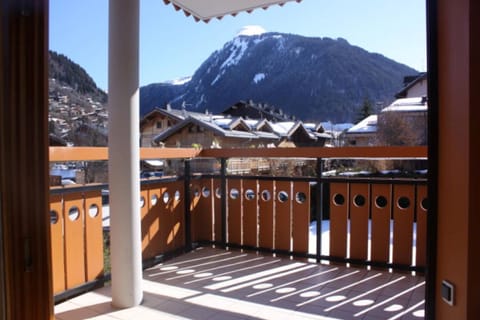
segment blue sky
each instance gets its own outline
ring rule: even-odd
[[[275,6],[265,10],[259,9],[250,14],[242,13],[234,17],[228,16],[220,20],[213,20],[207,24],[185,17],[183,13],[175,11],[171,5],[166,6],[162,0],[140,0],[141,5],[140,66],[140,84],[145,85],[191,75],[212,52],[219,49],[236,35],[242,27],[249,25],[259,25],[268,31],[290,33],[314,37],[344,38],[351,44],[362,47],[368,51],[382,54],[398,62],[406,64],[420,71],[426,71],[426,43],[425,0],[304,0],[300,3],[288,3],[283,7]],[[108,23],[108,0],[84,0],[80,1],[50,0],[50,49],[66,55],[85,69],[102,89],[107,89]]]

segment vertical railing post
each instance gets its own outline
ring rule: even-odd
[[[222,224],[221,233],[222,245],[226,246],[227,238],[227,201],[226,203],[227,197],[226,173],[227,171],[227,159],[225,158],[221,158],[221,210]]]
[[[321,255],[322,237],[322,225],[323,199],[323,183],[322,179],[323,167],[323,162],[322,158],[317,158],[316,169],[316,179],[317,183],[316,192],[316,213],[315,211],[316,217],[316,262],[320,262]]]
[[[191,159],[185,159],[184,164],[184,184],[185,206],[185,246],[186,250],[188,251],[192,250],[191,224],[191,209],[190,211],[192,201],[191,196],[190,188],[191,180]]]

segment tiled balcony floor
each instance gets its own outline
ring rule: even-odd
[[[424,297],[425,283],[423,277],[400,273],[390,273],[384,271],[349,268],[333,265],[324,265],[241,252],[206,248],[201,248],[144,271],[144,300],[142,305],[131,309],[116,309],[111,306],[110,287],[105,287],[70,300],[55,307],[56,318],[63,320],[88,319],[139,319],[143,320],[156,319],[197,319],[201,320],[258,319],[397,319],[420,319],[424,317]]]

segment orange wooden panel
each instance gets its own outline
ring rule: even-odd
[[[372,215],[371,256],[372,261],[388,263],[389,261],[390,231],[392,191],[392,186],[388,184],[373,184],[371,192],[372,192],[371,201],[372,201],[371,208]]]
[[[102,203],[101,190],[86,192],[85,195],[85,232],[86,262],[86,276],[88,282],[102,277],[104,270],[103,237],[102,216]]]
[[[350,258],[355,259],[367,260],[368,250],[368,224],[370,205],[369,184],[362,184],[352,183],[350,186],[349,199],[350,221]]]
[[[242,223],[242,215],[241,217],[242,209],[242,181],[237,179],[228,179],[227,209],[227,224],[228,228],[227,235],[227,243],[237,244],[241,245],[242,235],[241,229]]]
[[[172,182],[168,184],[168,190],[169,194],[172,199],[171,205],[168,207],[170,216],[169,223],[169,230],[167,234],[167,246],[170,251],[170,248],[175,249],[181,248],[185,246],[185,208],[186,204],[184,194],[184,184],[182,180],[177,182]]]
[[[212,179],[202,179],[199,181],[200,189],[200,197],[197,210],[197,218],[195,226],[197,237],[197,241],[212,241],[213,225],[213,202]]]
[[[165,188],[161,182],[160,184],[153,184],[148,186],[148,199],[147,197],[148,213],[146,219],[148,222],[148,240],[149,238],[147,253],[147,258],[152,258],[165,252],[166,242],[162,238],[161,221],[161,217],[164,211],[164,202],[162,198]]]
[[[416,236],[416,266],[426,266],[426,251],[427,229],[427,218],[428,210],[427,185],[418,185],[417,188],[417,202],[416,206],[417,213]]]
[[[348,183],[331,183],[330,186],[330,255],[334,257],[346,258],[347,248],[347,228],[348,206],[349,197],[348,190]]]
[[[275,249],[282,250],[291,251],[291,205],[292,201],[291,188],[291,181],[276,181],[275,186]]]
[[[213,186],[212,190],[213,196],[214,218],[214,241],[218,242],[222,241],[222,224],[221,199],[220,195],[221,193],[220,189],[221,187],[221,180],[219,179],[214,179],[213,182]]]
[[[53,292],[56,294],[65,291],[65,272],[64,249],[63,224],[64,224],[62,200],[62,195],[50,195],[50,217],[51,223],[50,227],[51,233],[51,257],[52,265],[53,287]],[[57,214],[52,216],[53,210]]]
[[[259,180],[259,194],[258,198],[259,214],[259,247],[269,249],[273,249],[273,209],[274,185],[272,181]]]
[[[393,238],[393,263],[411,265],[412,261],[412,251],[413,229],[414,216],[415,200],[414,196],[415,192],[415,185],[394,185],[393,190],[394,197],[393,210],[394,227]],[[401,208],[402,205],[405,208]]]
[[[70,193],[64,195],[64,203],[65,249],[66,282],[66,289],[70,289],[82,284],[85,283],[85,239],[83,222],[84,220],[84,201],[82,193]]]
[[[257,188],[257,180],[243,180],[243,194],[242,192],[243,200],[243,244],[249,246],[257,246],[258,217],[257,204],[258,193]]]
[[[147,186],[143,186],[140,195],[140,203],[141,209],[140,207],[141,217],[141,226],[142,248],[142,259],[146,259],[146,258],[150,257],[150,253],[148,251],[148,246],[150,241],[149,234],[149,229],[151,222],[151,216],[149,213],[149,207],[148,203],[149,199],[149,194]]]
[[[201,198],[201,185],[199,180],[195,180],[190,187],[190,200],[191,234],[191,238],[193,242],[198,241],[199,237],[198,233],[199,227],[197,227],[201,222],[200,213],[201,215],[201,209],[199,205]]]
[[[308,253],[309,235],[310,213],[310,184],[307,182],[293,182],[292,222],[293,251],[300,253]]]

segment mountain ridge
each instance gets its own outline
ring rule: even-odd
[[[257,35],[241,35],[224,44],[222,48],[213,52],[199,67],[188,82],[176,86],[166,83],[150,85],[140,88],[141,114],[144,115],[154,108],[170,103],[174,109],[184,105],[191,111],[207,111],[217,113],[241,100],[252,100],[273,105],[303,120],[329,121],[339,122],[352,121],[362,102],[366,99],[385,105],[392,101],[395,93],[402,88],[404,76],[419,73],[412,68],[394,61],[378,53],[371,53],[359,47],[351,45],[343,38],[333,39],[326,37],[310,37],[274,32]]]

